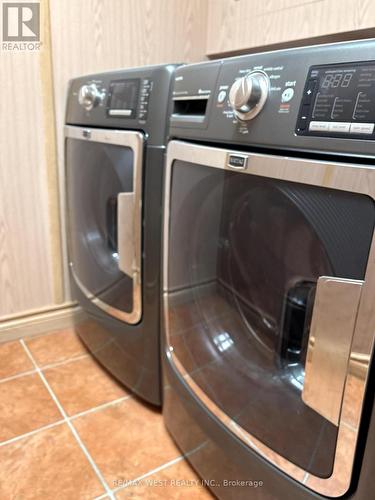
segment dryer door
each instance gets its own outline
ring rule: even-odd
[[[375,282],[374,245],[371,250],[375,219],[374,189],[375,183],[375,168],[331,163],[315,162],[272,156],[244,154],[175,141],[169,145],[166,186],[164,233],[164,307],[169,359],[204,403],[234,434],[293,477],[326,494],[342,494],[349,482],[373,335],[369,317],[374,325],[373,297]]]
[[[69,235],[69,261],[73,278],[80,289],[92,302],[112,316],[131,324],[139,322],[142,316],[141,295],[141,217],[142,165],[144,138],[140,132],[87,129],[68,126],[66,130],[66,145],[67,211]]]

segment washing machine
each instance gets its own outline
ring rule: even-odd
[[[375,329],[375,164],[375,39],[266,52],[181,67],[176,71],[166,168],[163,241],[164,418],[168,430],[212,492],[220,499],[278,500],[341,497],[359,500],[374,498],[373,466],[375,461],[374,371],[372,357]]]
[[[160,247],[163,164],[170,106],[171,83],[175,65],[163,65],[109,72],[76,78],[70,82],[67,105],[65,133],[66,205],[68,232],[68,252],[72,294],[81,306],[82,314],[78,315],[75,326],[76,331],[93,354],[114,376],[146,401],[159,406],[161,399],[160,370]]]

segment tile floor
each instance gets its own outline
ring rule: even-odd
[[[159,498],[184,499],[211,499],[211,495],[202,485],[165,430],[160,411],[143,403],[115,381],[90,355],[72,330],[62,330],[38,337],[0,344],[0,496],[1,500],[28,499],[48,500],[53,499],[155,499]]]

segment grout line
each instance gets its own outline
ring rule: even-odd
[[[78,355],[74,357],[53,363],[51,363],[46,365],[42,365],[39,369],[44,371],[44,370],[57,367],[72,362],[87,358],[88,357],[93,357],[89,354],[91,353],[85,353],[87,354]]]
[[[7,377],[0,379],[0,384],[8,382],[22,377],[25,376],[37,373],[35,369],[31,369],[33,370],[30,370],[16,374],[12,376]]]
[[[199,445],[195,448],[184,454],[183,455],[184,458],[188,457],[195,453],[206,446],[208,442],[209,441],[205,441]]]
[[[70,421],[67,418],[66,421],[70,429],[73,434],[86,457],[87,458],[106,491],[109,497],[114,500],[115,498],[110,488],[100,470],[91,456],[89,452],[80,437],[78,432]]]
[[[128,395],[106,403],[104,403],[93,408],[88,409],[68,417],[69,420],[74,420],[82,416],[84,416],[91,413],[95,413],[95,412],[106,408],[112,406],[114,406],[128,399],[132,398],[131,394]]]
[[[36,369],[41,379],[48,391],[51,397],[54,401],[76,440],[92,467],[97,476],[102,484],[106,492],[111,499],[116,500],[112,492],[107,483],[83,442],[82,441],[77,431],[73,425],[70,421],[63,407],[55,394],[52,389],[49,385],[47,380],[45,376],[41,370],[38,366],[25,342],[22,338],[20,341],[28,356],[32,362]]]
[[[58,426],[64,423],[64,419],[62,419],[34,430],[20,435],[9,439],[0,443],[0,447],[16,442],[24,438],[26,438],[33,435],[45,430]]]
[[[61,361],[45,365],[40,367],[40,369],[44,371],[44,370],[57,367],[66,364],[83,359],[87,357],[91,357],[91,356],[88,352],[87,354],[79,355],[78,356]],[[0,378],[0,384],[11,381],[15,379],[22,378],[20,377],[25,376],[37,373],[37,371],[34,367],[34,369],[25,371],[8,377],[2,378]]]
[[[349,429],[355,432],[358,432],[358,427],[354,427],[353,425],[348,422],[344,421],[342,421],[342,424]]]
[[[185,459],[202,448],[207,444],[207,440],[205,442],[198,446],[192,450],[174,459],[159,466],[128,482],[124,485],[113,489],[113,494],[128,487],[138,483],[140,481],[152,475],[173,465]]]

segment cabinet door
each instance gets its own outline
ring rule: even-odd
[[[249,49],[274,44],[293,42],[298,40],[372,28],[375,23],[375,3],[362,0],[317,0],[308,2],[304,0],[270,0],[266,1],[248,0],[209,0],[207,51],[208,55]]]

